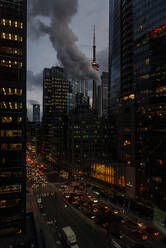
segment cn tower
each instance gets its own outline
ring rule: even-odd
[[[94,24],[93,39],[93,55],[92,68],[98,71],[99,71],[99,65],[96,60],[96,37],[95,30],[95,26]],[[97,92],[96,83],[93,79],[93,89],[92,104],[92,108],[95,110],[97,110]]]

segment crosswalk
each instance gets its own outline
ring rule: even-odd
[[[54,192],[45,192],[47,193],[42,192],[41,194],[37,194],[37,197],[40,198],[45,197],[56,196],[56,193]]]

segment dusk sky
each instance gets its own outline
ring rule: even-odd
[[[78,10],[75,11],[76,13],[72,18],[71,24],[69,24],[73,32],[78,39],[76,44],[81,51],[83,53],[92,61],[92,45],[93,29],[94,23],[96,26],[96,35],[97,55],[97,59],[100,64],[101,71],[106,71],[108,59],[107,55],[108,51],[108,34],[109,14],[108,10],[109,0],[78,0]],[[46,25],[50,23],[50,17],[36,17],[35,14],[31,15],[31,11],[36,0],[28,0],[28,36],[27,53],[28,59],[27,68],[28,70],[27,75],[28,79],[27,84],[28,115],[31,119],[32,104],[37,103],[41,104],[42,109],[42,74],[43,68],[47,67],[51,67],[57,65],[61,65],[57,58],[57,54],[51,43],[48,35],[39,31],[38,28],[37,22],[40,21]],[[48,2],[53,3],[55,0],[49,0]],[[71,0],[62,0],[67,2]],[[73,0],[75,4],[77,0]],[[57,28],[61,29],[64,27],[59,27]],[[89,94],[91,97],[91,90]],[[55,27],[56,31],[58,29]]]

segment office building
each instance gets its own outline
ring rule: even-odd
[[[40,105],[38,104],[33,104],[33,121],[36,122],[40,122]]]
[[[110,30],[113,34],[110,34],[110,61],[109,65],[110,79],[110,114],[114,122],[114,131],[112,135],[116,152],[114,158],[125,164],[126,168],[126,188],[127,194],[130,199],[136,199],[146,204],[153,204],[153,210],[160,208],[161,211],[166,211],[165,205],[166,193],[166,183],[165,179],[166,173],[166,166],[165,168],[166,156],[164,150],[166,139],[165,125],[166,121],[165,111],[166,97],[165,99],[166,79],[165,69],[166,67],[166,51],[165,47],[166,33],[166,16],[165,12],[166,6],[166,1],[140,1],[136,0],[124,1],[110,1]]]
[[[0,2],[0,236],[1,236],[13,233],[21,233],[24,231],[25,221],[26,186],[25,188],[26,180],[25,164],[26,146],[26,132],[25,128],[26,124],[26,1],[2,0]]]
[[[44,69],[43,76],[43,120],[42,124],[43,126],[43,130],[42,137],[43,135],[42,149],[43,155],[46,160],[50,161],[57,159],[63,155],[64,136],[63,135],[63,117],[67,114],[68,108],[67,106],[68,102],[68,95],[71,91],[70,87],[70,83],[67,79],[67,76],[63,68],[59,67],[53,67],[49,69],[48,68]]]

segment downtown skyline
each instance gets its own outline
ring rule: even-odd
[[[96,36],[97,56],[97,60],[100,65],[100,71],[108,71],[108,37],[109,13],[108,9],[109,1],[107,0],[102,1],[97,0],[93,0],[90,4],[86,1],[78,0],[78,10],[75,16],[72,18],[71,27],[72,30],[78,39],[77,45],[81,52],[85,54],[91,62],[92,61],[93,53],[92,47],[93,45],[93,29],[94,23],[96,26]],[[39,104],[42,106],[42,88],[43,80],[42,75],[44,67],[49,67],[57,65],[60,65],[60,63],[57,59],[55,50],[54,50],[48,37],[48,35],[39,36],[39,31],[35,28],[37,18],[33,18],[29,15],[28,15],[27,30],[27,96],[27,101],[28,117],[32,120],[32,104]],[[89,92],[90,98],[92,95],[92,85],[93,84],[89,83]],[[31,5],[33,7],[33,1],[28,1],[28,13],[29,13]],[[49,18],[42,18],[41,20],[45,23],[49,23]]]

